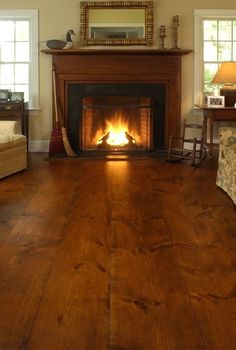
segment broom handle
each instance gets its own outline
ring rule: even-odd
[[[62,115],[63,115],[62,112],[62,107],[60,102],[60,98],[58,98],[59,113],[58,115],[59,115],[58,119],[60,119],[61,126],[64,127],[64,125]]]
[[[54,102],[55,116],[55,120],[57,126],[59,121],[58,119],[58,116],[57,101],[56,84],[55,73],[54,69],[52,72],[53,76],[52,74],[53,80],[53,94]]]

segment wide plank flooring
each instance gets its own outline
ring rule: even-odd
[[[191,168],[188,163],[171,164],[162,159],[98,160],[84,159],[53,159],[49,161],[45,154],[30,154],[28,170],[4,179],[0,181],[0,350],[197,350],[236,350],[236,210],[230,198],[215,185],[217,160],[206,160],[200,168]]]

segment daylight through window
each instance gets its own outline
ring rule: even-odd
[[[203,57],[204,65],[203,70],[204,74],[203,85],[203,91],[207,94],[213,94],[219,92],[219,85],[210,83],[215,74],[221,62],[228,61],[236,61],[236,20],[230,19],[225,20],[211,19],[204,19],[203,22]]]
[[[29,102],[29,106],[32,108],[38,108],[38,71],[37,48],[37,43],[36,39],[37,35],[37,14],[36,10],[25,10],[20,11],[0,11],[0,89],[9,89],[14,92],[24,92],[24,100]]]

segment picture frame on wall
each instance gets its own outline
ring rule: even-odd
[[[9,100],[10,94],[10,90],[6,89],[0,89],[0,102],[5,102]]]
[[[11,101],[16,102],[20,102],[24,100],[24,92],[11,92]]]
[[[225,97],[223,96],[207,96],[207,107],[216,108],[224,108],[225,104]]]

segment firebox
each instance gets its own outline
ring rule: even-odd
[[[141,150],[148,150],[152,149],[152,138],[150,134],[152,129],[152,103],[150,97],[110,96],[103,97],[86,97],[82,99],[82,136],[80,139],[80,150],[120,151]]]
[[[164,104],[165,94],[164,85],[160,84],[68,84],[68,123],[69,139],[74,150],[79,154],[84,154],[88,155],[113,153],[141,153],[157,151],[164,148],[164,141],[165,102]]]

